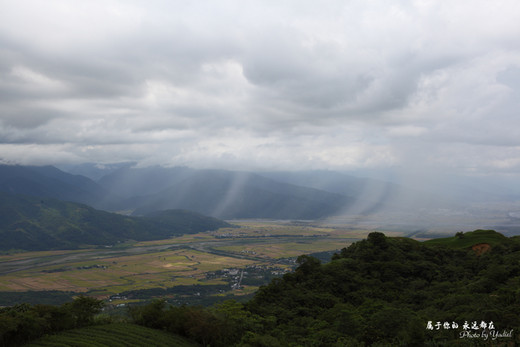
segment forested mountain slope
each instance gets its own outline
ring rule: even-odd
[[[124,166],[102,177],[97,183],[86,177],[64,172],[52,166],[34,166],[0,165],[0,192],[19,194],[84,203],[90,206],[108,211],[119,211],[132,212],[141,216],[153,212],[170,209],[184,209],[220,218],[232,219],[237,218],[311,219],[327,217],[341,212],[353,202],[352,197],[323,190],[280,182],[252,173],[221,170],[199,170],[182,167],[167,168],[159,167],[135,168]]]
[[[52,198],[68,201],[74,201],[91,205],[95,205],[106,199],[107,192],[99,185],[93,181],[81,175],[73,175],[62,171],[52,166],[30,166],[8,165],[0,165],[0,192],[5,192],[15,194],[21,194],[41,197]]]
[[[516,333],[520,327],[520,241],[518,237],[508,238],[498,236],[495,232],[476,232],[480,241],[502,239],[485,253],[474,252],[471,244],[461,248],[448,245],[430,245],[406,238],[389,238],[378,232],[371,233],[367,239],[353,244],[334,256],[330,263],[322,264],[316,259],[308,256],[299,257],[296,271],[274,280],[268,286],[262,287],[247,304],[231,303],[196,313],[204,319],[196,324],[207,326],[205,338],[214,346],[433,346],[514,345],[520,343],[520,336]],[[190,336],[190,325],[178,317],[193,315],[194,307],[168,308],[163,304],[155,303],[145,307],[133,309],[133,317],[138,323]],[[474,236],[474,232],[466,235],[468,240]]]
[[[242,218],[308,219],[315,219],[333,215],[341,211],[352,202],[352,198],[316,189],[283,183],[251,173],[220,170],[197,170],[186,168],[168,168],[154,167],[145,169],[124,168],[102,178],[99,182],[105,189],[118,196],[127,196],[126,200],[114,206],[113,209],[124,210],[135,210],[134,214],[142,215],[153,211],[176,208],[192,210],[203,214],[225,219]]]
[[[110,245],[128,240],[151,240],[168,238],[175,235],[213,230],[230,225],[222,221],[192,212],[177,210],[164,211],[144,218],[130,217],[98,210],[86,205],[52,199],[34,197],[0,192],[0,250],[18,249],[29,250],[72,249],[87,245]]]

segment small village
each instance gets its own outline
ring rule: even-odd
[[[227,268],[220,270],[206,273],[206,280],[217,279],[223,279],[227,281],[232,290],[242,289],[244,285],[256,286],[268,284],[272,278],[283,276],[284,274],[292,271],[292,267],[284,267],[264,265],[253,265],[243,268],[245,269],[235,268]]]

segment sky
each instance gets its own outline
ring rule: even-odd
[[[407,170],[411,172],[438,172],[477,176],[499,175],[516,178],[520,172],[520,1],[500,1],[369,1],[214,1],[0,0],[0,162],[14,164],[108,163],[134,161],[141,166],[155,165],[258,170]]]

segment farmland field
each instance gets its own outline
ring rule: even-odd
[[[196,344],[184,338],[158,330],[145,327],[133,324],[108,324],[88,327],[66,331],[54,335],[46,336],[38,340],[30,342],[27,346],[39,347],[54,346],[123,346],[129,347],[134,346],[170,346],[189,347],[196,346]]]
[[[124,292],[183,286],[228,286],[211,295],[238,295],[251,293],[271,278],[292,270],[296,256],[321,252],[332,252],[347,246],[351,243],[366,236],[369,231],[325,226],[299,222],[254,220],[250,221],[231,221],[237,227],[220,229],[216,231],[182,236],[164,240],[144,242],[131,242],[113,247],[106,247],[66,251],[28,252],[0,256],[0,292],[54,291],[66,291],[85,294],[107,299]],[[115,301],[122,302],[120,298]]]

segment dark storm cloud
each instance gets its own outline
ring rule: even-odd
[[[94,1],[75,3],[57,0],[43,2],[27,0],[0,4],[0,146],[4,160],[30,162],[37,157],[40,162],[69,161],[112,162],[130,160],[146,164],[272,168],[294,168],[424,167],[429,170],[490,171],[518,170],[520,162],[518,102],[520,61],[519,26],[520,10],[516,2],[456,1],[444,4],[432,1],[369,2],[361,1],[333,1],[323,4],[307,1],[277,3],[224,1],[214,2],[148,2]],[[480,163],[470,153],[478,153],[481,146],[486,156]]]

